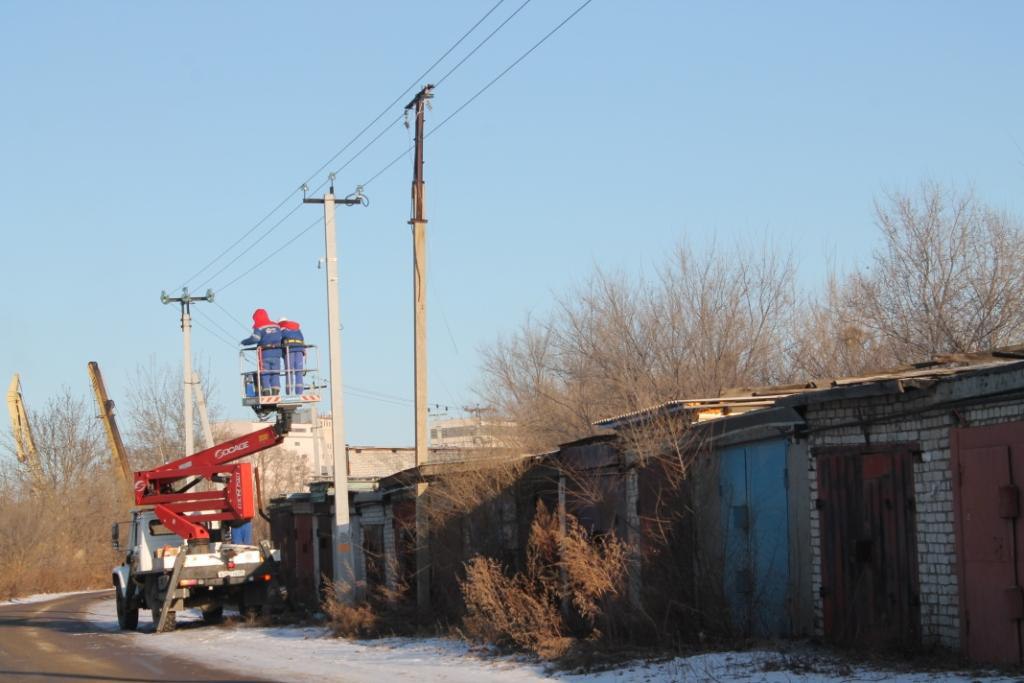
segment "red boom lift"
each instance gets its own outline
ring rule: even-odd
[[[233,463],[237,460],[280,444],[290,427],[291,411],[281,410],[276,424],[250,434],[235,438],[194,454],[151,469],[134,473],[135,505],[152,505],[155,513],[165,527],[187,541],[211,538],[206,523],[213,521],[243,522],[252,519],[255,513],[252,467],[251,463]],[[227,484],[222,490],[198,491],[192,490],[202,479]]]

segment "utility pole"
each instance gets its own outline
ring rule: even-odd
[[[193,372],[193,384],[195,388],[194,394],[199,411],[200,421],[204,436],[205,448],[211,448],[215,445],[210,422],[204,393],[198,373]]]
[[[426,304],[427,284],[425,194],[423,174],[424,111],[429,99],[433,97],[433,85],[426,85],[405,108],[406,112],[415,109],[415,143],[414,172],[411,191],[412,202],[410,223],[413,239],[414,355],[415,463],[418,468],[427,463],[429,442],[428,437]],[[426,507],[426,482],[419,481],[415,491],[416,569],[417,606],[422,617],[428,615],[430,608],[430,576],[429,531]]]
[[[170,297],[165,292],[161,292],[161,300],[163,304],[179,303],[181,308],[181,328],[183,332],[184,346],[183,375],[184,393],[183,397],[185,440],[185,457],[190,456],[195,452],[194,443],[194,437],[192,387],[194,380],[191,361],[191,324],[190,307],[192,303],[203,302],[211,302],[215,299],[213,291],[208,289],[205,296],[197,297],[189,295],[188,288],[183,288],[181,297]]]
[[[318,480],[323,476],[323,470],[321,462],[320,433],[321,428],[319,415],[315,402],[310,407],[311,427],[314,467],[314,478]]]
[[[322,199],[304,197],[303,202],[309,204],[323,204],[325,225],[325,252],[329,342],[329,358],[334,484],[333,574],[335,583],[349,589],[343,592],[343,599],[350,603],[354,601],[356,591],[351,536],[347,480],[348,476],[347,452],[344,434],[343,409],[343,397],[338,264],[335,222],[335,204],[349,206],[366,203],[359,187],[353,196],[339,199],[334,196],[334,176],[331,172],[329,189]]]

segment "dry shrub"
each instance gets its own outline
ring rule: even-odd
[[[338,637],[366,639],[415,634],[417,627],[417,617],[415,601],[409,601],[410,585],[397,574],[393,586],[379,585],[368,590],[363,582],[358,582],[356,591],[339,583],[332,583],[327,576],[323,577],[324,593],[321,608],[327,616],[332,633]]]
[[[0,439],[0,600],[26,594],[110,587],[110,568],[122,559],[111,550],[110,523],[126,518],[118,500],[117,480],[103,449],[102,434],[90,402],[75,396],[66,388],[38,411],[28,410],[45,486],[34,487],[29,469],[15,459],[13,439]]]
[[[357,602],[351,599],[351,587],[336,583],[328,583],[324,590],[324,599],[322,603],[322,608],[328,617],[330,628],[335,636],[350,638],[366,638],[378,635],[379,631],[379,619],[370,604],[366,602]]]
[[[528,651],[548,660],[563,658],[577,640],[572,635],[599,637],[598,626],[611,600],[622,593],[627,567],[627,547],[612,535],[596,540],[571,516],[567,516],[565,532],[560,529],[557,517],[549,512],[542,503],[538,503],[537,513],[531,526],[525,571],[508,576],[498,560],[477,556],[466,563],[466,579],[459,582],[467,612],[463,620],[465,635],[475,640]],[[582,630],[569,624],[583,618],[585,626]]]
[[[627,573],[627,560],[628,554],[626,545],[612,535],[596,540],[592,539],[573,517],[568,519],[567,532],[562,538],[562,559],[560,565],[565,568],[569,595],[572,604],[579,614],[590,622],[594,622],[601,614],[601,601],[610,596],[619,596]]]
[[[499,451],[484,457],[469,457],[466,462],[448,465],[431,484],[428,490],[427,514],[431,525],[436,527],[456,516],[469,513],[495,498],[519,480],[528,463],[526,459],[502,450],[492,449]]]
[[[533,652],[545,659],[555,659],[566,654],[573,640],[563,635],[563,623],[555,602],[543,583],[537,584],[521,573],[511,577],[506,576],[500,563],[493,559],[477,556],[466,564],[466,579],[461,585],[468,612],[464,619],[465,633],[473,639],[505,647],[509,646]]]

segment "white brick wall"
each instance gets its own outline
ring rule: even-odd
[[[814,629],[817,634],[823,635],[823,617],[821,596],[821,546],[819,512],[814,504],[818,496],[816,465],[813,455],[815,447],[865,444],[865,430],[859,426],[840,426],[859,419],[871,420],[866,430],[871,443],[917,443],[922,451],[921,461],[914,464],[914,484],[922,639],[925,644],[938,644],[955,650],[960,648],[960,616],[958,596],[950,443],[950,429],[955,425],[949,408],[932,409],[918,414],[906,415],[924,407],[928,392],[922,392],[922,396],[890,396],[851,400],[808,406],[806,418],[810,430],[826,429],[809,433],[809,452],[812,553],[812,583],[814,599]],[[978,426],[1024,419],[1024,402],[993,403],[958,410],[968,425]]]

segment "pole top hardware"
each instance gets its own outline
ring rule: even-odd
[[[181,297],[171,297],[164,291],[161,292],[160,299],[163,304],[176,303],[187,305],[193,302],[201,301],[214,302],[214,293],[212,289],[208,289],[204,296],[191,296],[187,287],[183,287]]]
[[[433,90],[435,86],[431,84],[426,84],[423,88],[405,107],[405,111],[414,107],[419,100],[424,99],[429,99],[433,98]]]

